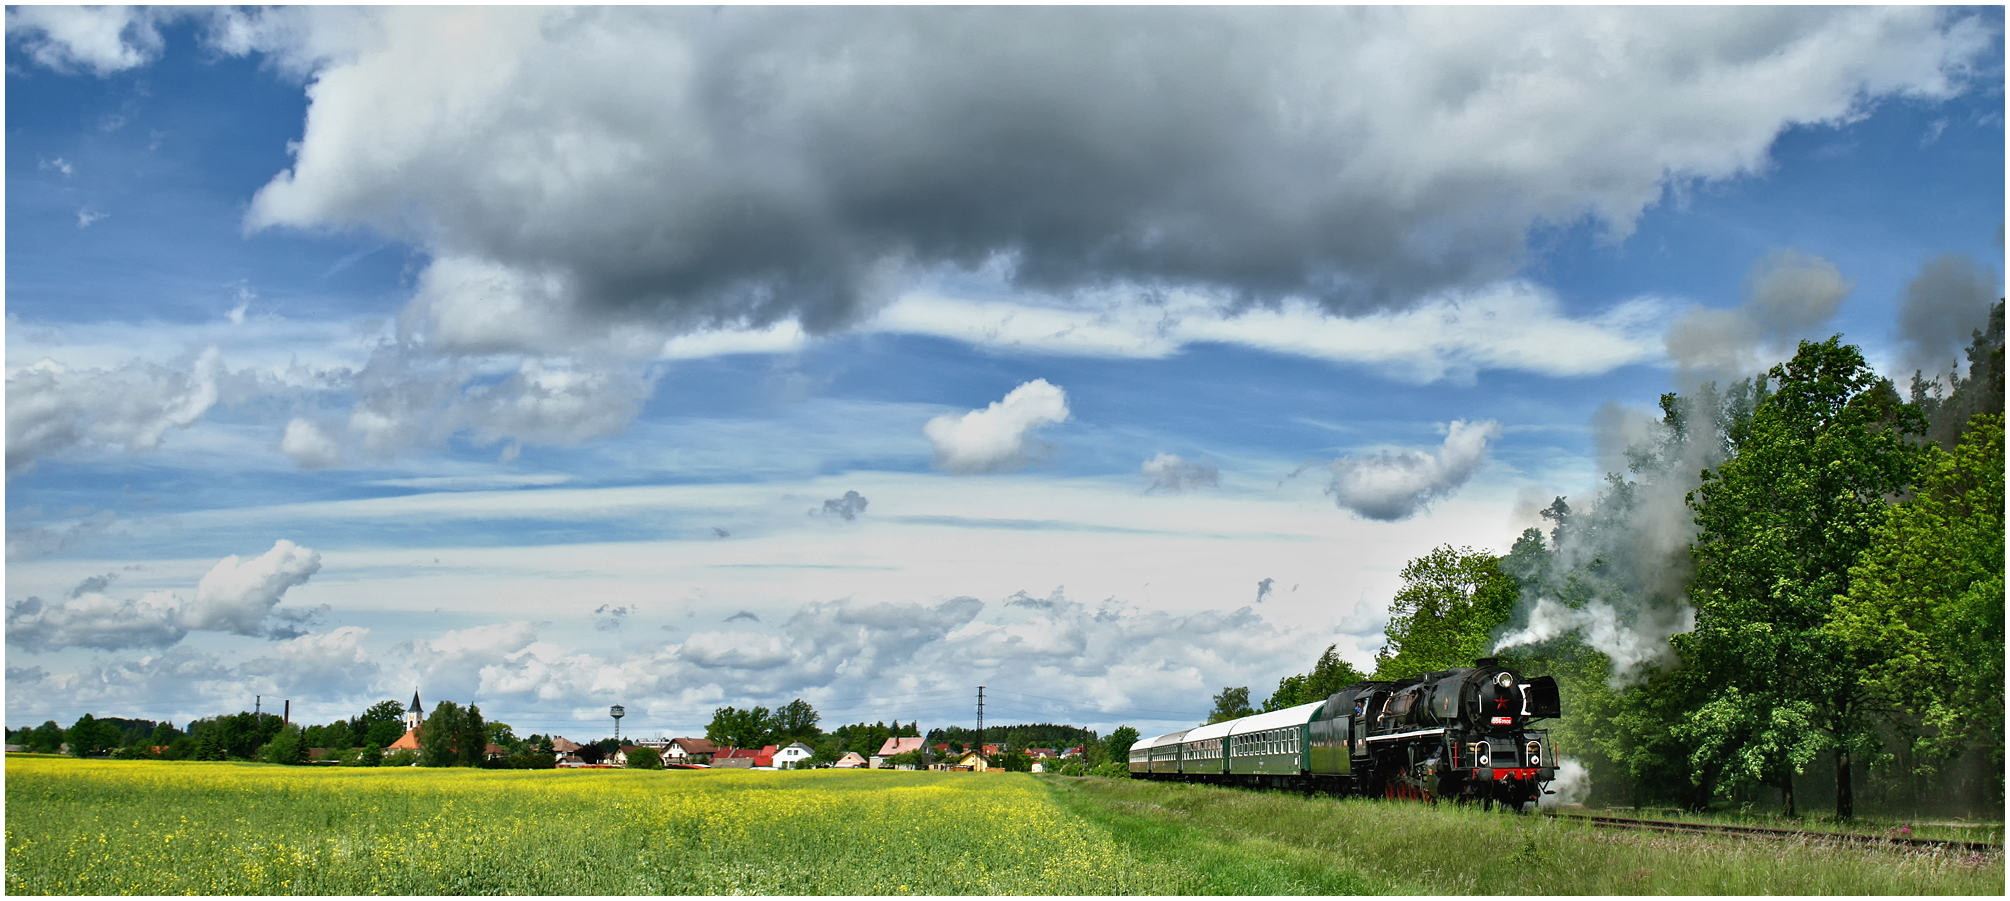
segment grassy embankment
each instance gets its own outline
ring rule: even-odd
[[[1567,894],[1883,894],[2004,894],[2004,856],[1923,852],[1709,836],[1668,835],[1600,830],[1574,821],[1453,807],[1228,790],[1211,787],[1096,780],[1056,780],[1062,802],[1130,847],[1144,849],[1197,841],[1251,857],[1293,861],[1304,867],[1353,871],[1393,892],[1453,895]]]
[[[1707,839],[1621,837],[1544,819],[1204,788],[1051,777],[891,772],[312,770],[245,764],[78,761],[13,757],[7,760],[6,889],[9,893],[116,894],[485,894],[1196,894],[1574,892],[2001,893],[2003,860],[1829,850]]]

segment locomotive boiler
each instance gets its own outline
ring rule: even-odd
[[[1139,740],[1130,749],[1129,770],[1132,777],[1273,787],[1432,801],[1447,799],[1520,809],[1543,794],[1555,776],[1556,758],[1547,730],[1530,728],[1536,721],[1561,716],[1559,693],[1553,677],[1524,679],[1487,657],[1469,667],[1453,668],[1403,680],[1358,682],[1320,701]]]

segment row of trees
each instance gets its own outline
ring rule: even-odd
[[[1858,779],[1927,776],[1965,755],[1985,757],[1990,791],[2000,804],[2004,752],[2003,305],[1969,348],[1969,376],[1950,373],[1946,385],[1916,375],[1908,400],[1839,337],[1802,344],[1794,357],[1754,380],[1662,397],[1661,435],[1628,451],[1628,473],[1609,475],[1602,492],[1576,510],[1562,497],[1542,513],[1552,530],[1527,530],[1506,557],[1443,546],[1405,566],[1372,679],[1404,678],[1497,655],[1507,666],[1558,676],[1568,715],[1554,728],[1559,743],[1591,766],[1596,783],[1629,785],[1634,803],[1674,803],[1693,808],[1774,794],[1788,816],[1798,813],[1796,785],[1813,769],[1832,776],[1836,816],[1853,817]],[[1263,707],[1270,710],[1317,699],[1363,677],[1328,649],[1308,674],[1285,677]],[[1210,722],[1252,713],[1246,687],[1217,695]],[[1493,653],[1504,634],[1518,634],[1526,641]]]

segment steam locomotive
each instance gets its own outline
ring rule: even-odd
[[[1485,657],[1470,667],[1453,668],[1403,680],[1358,682],[1320,701],[1143,739],[1129,749],[1129,773],[1135,778],[1218,783],[1433,801],[1446,799],[1519,809],[1544,793],[1555,775],[1556,757],[1547,730],[1527,728],[1532,721],[1561,716],[1559,692],[1553,677],[1525,679]]]

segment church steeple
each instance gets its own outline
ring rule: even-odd
[[[423,711],[418,690],[416,689],[411,703],[408,707],[405,715],[405,719],[408,731],[419,728],[423,721]]]

